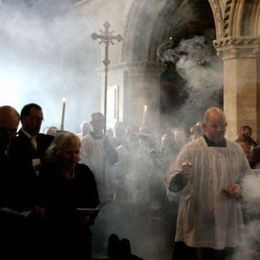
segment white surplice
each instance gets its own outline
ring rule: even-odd
[[[170,167],[170,173],[176,173],[181,170],[183,162],[188,161],[192,163],[192,177],[181,192],[178,212],[175,241],[182,241],[189,246],[194,247],[207,247],[217,249],[222,249],[226,247],[237,247],[241,242],[244,226],[243,216],[241,208],[241,201],[238,199],[232,199],[228,198],[223,191],[228,185],[241,182],[244,176],[252,173],[242,149],[236,143],[227,141],[227,147],[209,147],[203,137],[200,138],[185,145],[178,156],[177,161]]]
[[[81,140],[81,163],[85,164],[91,169],[94,174],[97,184],[98,190],[101,196],[104,194],[112,194],[115,192],[114,177],[111,175],[113,174],[112,167],[106,159],[105,154],[104,141],[104,137],[100,139],[94,139],[90,134],[86,134]]]

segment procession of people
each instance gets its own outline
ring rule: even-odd
[[[223,111],[216,107],[209,107],[202,120],[190,128],[185,144],[176,138],[176,133],[169,128],[158,135],[146,126],[117,124],[111,136],[105,130],[105,116],[99,112],[94,112],[87,123],[87,130],[79,134],[63,130],[45,134],[41,133],[43,110],[39,104],[31,103],[25,105],[19,114],[12,106],[0,106],[0,133],[2,177],[1,182],[0,235],[4,238],[3,249],[7,251],[12,248],[11,256],[33,258],[38,253],[40,259],[63,256],[73,259],[93,259],[102,253],[105,258],[108,238],[112,233],[116,233],[129,243],[125,252],[110,259],[132,259],[165,260],[191,259],[198,260],[214,259],[218,260],[235,259],[243,244],[246,223],[245,218],[242,187],[244,178],[253,173],[249,157],[238,143],[225,139],[225,133],[228,122]],[[20,120],[21,128],[16,133]],[[251,145],[257,147],[255,140]]]

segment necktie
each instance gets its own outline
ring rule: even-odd
[[[36,149],[37,151],[37,142],[36,137],[32,137],[31,139],[31,143],[35,151]]]

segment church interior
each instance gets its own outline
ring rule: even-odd
[[[1,98],[1,102],[10,102],[20,108],[29,95],[32,100],[44,103],[45,114],[50,114],[44,122],[46,127],[52,125],[60,127],[61,99],[67,96],[66,119],[65,129],[79,131],[80,121],[87,120],[93,111],[104,111],[106,105],[108,126],[112,126],[118,121],[128,124],[141,124],[145,105],[147,107],[146,124],[159,130],[166,127],[179,127],[186,129],[199,120],[205,108],[214,105],[222,107],[226,113],[229,126],[227,136],[234,139],[240,126],[248,124],[252,127],[255,139],[259,138],[258,108],[259,62],[259,0],[243,1],[199,0],[171,1],[163,0],[125,1],[77,0],[60,1],[2,0],[0,9],[3,35],[1,40],[3,76],[2,85],[6,85],[8,90]],[[108,32],[113,39],[107,45],[108,70],[105,74],[106,44],[99,39],[91,39],[91,34],[102,35],[105,31],[104,22],[109,22]],[[115,38],[118,34],[121,38],[120,42]],[[14,80],[11,71],[17,74]],[[48,111],[57,111],[55,116]],[[15,99],[9,97],[13,95],[20,97]]]
[[[0,0],[0,48],[1,52],[0,69],[0,86],[1,92],[0,103],[12,105],[19,110],[24,104],[32,102],[41,104],[44,113],[43,130],[51,126],[74,132],[80,132],[80,122],[89,119],[93,112],[100,111],[106,115],[106,128],[113,128],[117,122],[122,122],[126,125],[136,125],[146,127],[160,134],[169,128],[173,128],[180,134],[187,135],[191,126],[202,120],[204,112],[208,107],[217,106],[224,110],[228,124],[226,137],[234,141],[240,128],[243,124],[251,126],[254,140],[260,143],[260,0],[62,0]],[[129,237],[136,254],[150,260],[163,260],[170,259],[172,242],[174,232],[173,221],[176,217],[176,209],[174,204],[166,219],[162,222],[161,215],[151,221],[145,214],[131,216],[143,224],[143,230],[137,230],[135,225],[126,219],[122,225],[122,211],[113,205],[102,210],[109,218],[110,228],[105,232],[101,226],[94,227],[93,236],[94,243],[98,239],[95,234],[104,235],[104,244],[94,244],[96,252],[103,252],[106,245],[106,235],[114,232],[111,223],[117,221],[115,230]],[[158,235],[156,239],[138,241],[143,231],[149,238]],[[128,216],[137,212],[127,209]],[[129,230],[135,230],[135,234],[128,235]],[[104,224],[102,218],[96,223]]]

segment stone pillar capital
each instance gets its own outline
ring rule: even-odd
[[[249,58],[254,58],[260,55],[260,37],[244,37],[240,36],[242,37],[230,37],[222,38],[218,39],[213,42],[214,46],[216,49],[219,56],[224,60],[230,59]]]

